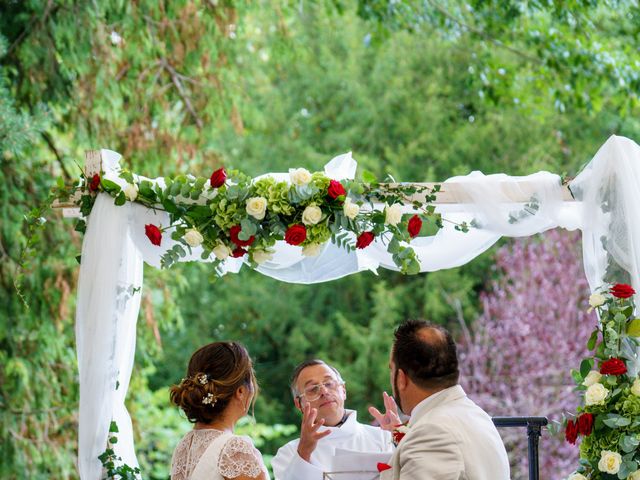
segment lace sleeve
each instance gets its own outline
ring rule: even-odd
[[[172,460],[171,471],[171,480],[187,480],[188,475],[188,445],[183,441],[178,445],[173,454]]]
[[[248,438],[233,436],[225,445],[222,450],[219,460],[219,471],[221,475],[227,478],[234,478],[243,475],[253,478],[258,477],[263,470],[263,462],[260,454]]]

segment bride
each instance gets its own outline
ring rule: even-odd
[[[190,422],[194,423],[194,429],[185,435],[174,451],[171,472],[171,480],[268,480],[269,476],[260,453],[254,446],[249,437],[235,435],[232,430],[239,419],[246,415],[256,396],[258,388],[251,359],[247,351],[241,344],[234,342],[215,342],[202,347],[193,354],[188,365],[187,376],[180,384],[171,387],[170,396],[172,402],[183,410]]]

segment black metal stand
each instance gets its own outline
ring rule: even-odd
[[[528,445],[529,480],[539,480],[539,459],[538,446],[542,428],[548,424],[547,417],[492,417],[493,422],[496,427],[527,427]]]

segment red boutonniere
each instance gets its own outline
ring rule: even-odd
[[[386,470],[388,470],[392,468],[391,466],[385,463],[377,463],[377,469],[380,473]]]
[[[395,426],[392,432],[392,437],[394,445],[398,445],[399,443],[404,437],[408,431],[408,426],[405,424],[401,424]]]

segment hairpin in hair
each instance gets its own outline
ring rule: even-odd
[[[209,380],[207,374],[199,374],[197,377],[197,381],[202,385],[206,385],[207,384]]]
[[[202,399],[202,403],[206,405],[211,405],[213,408],[217,402],[217,398],[211,393],[207,393],[207,395]]]

